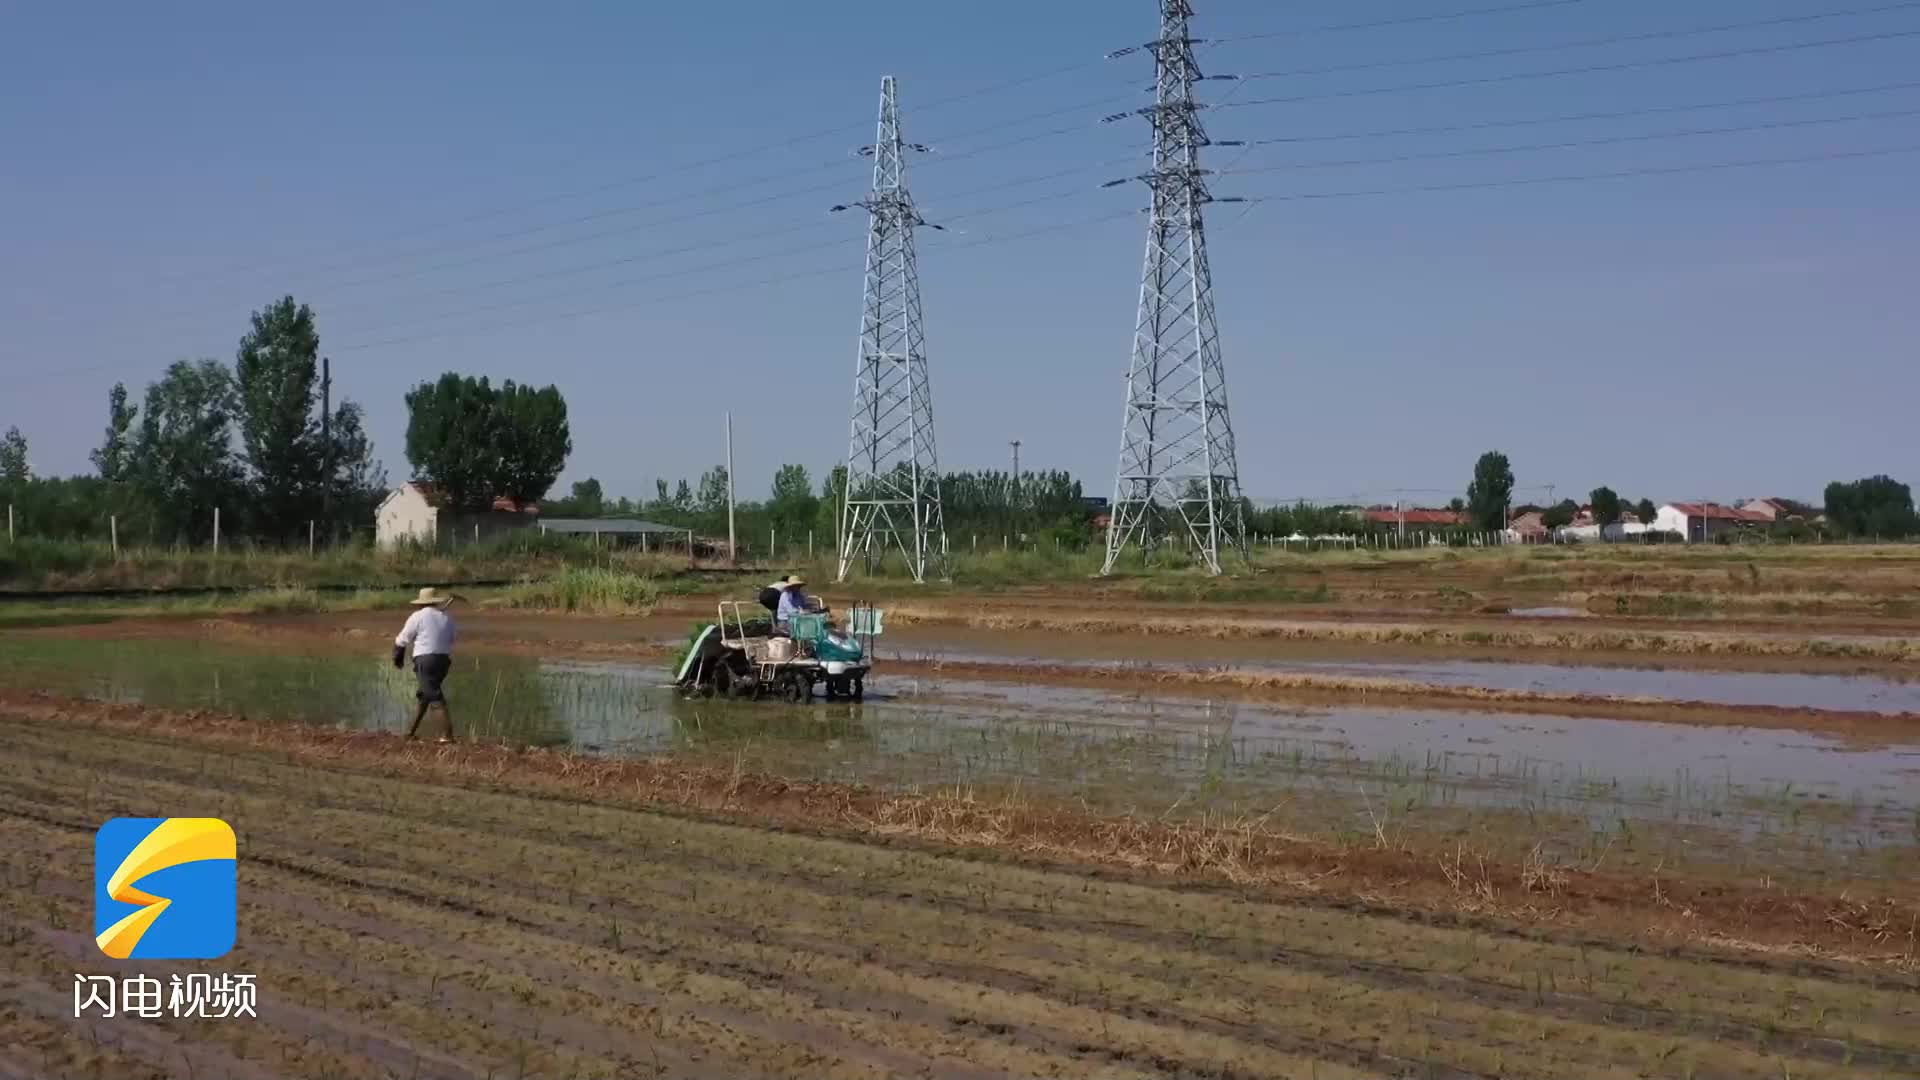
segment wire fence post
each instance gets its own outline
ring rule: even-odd
[[[309,519],[309,553],[310,559],[315,553],[316,549],[315,540],[316,535],[315,520]]]
[[[815,543],[814,536],[815,534],[813,529],[808,529],[808,535],[807,548],[809,561],[813,561],[815,554]]]
[[[8,504],[7,524],[8,530],[8,540],[10,545],[15,541],[15,515],[13,503]]]
[[[117,515],[110,515],[110,547],[113,558],[117,560],[118,555],[117,532]]]
[[[220,538],[220,510],[216,506],[213,511],[213,521],[212,544],[213,554],[217,557],[219,552]]]

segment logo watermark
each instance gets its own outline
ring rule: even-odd
[[[113,1018],[119,1016],[153,1019],[170,1018],[256,1018],[257,997],[255,979],[252,974],[196,973],[171,975],[167,983],[147,975],[114,976],[74,974],[73,1003],[75,1020],[87,1017]]]

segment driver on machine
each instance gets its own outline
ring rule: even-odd
[[[805,581],[801,575],[793,574],[787,577],[780,594],[775,613],[776,632],[790,635],[792,617],[796,614],[803,614],[816,610],[816,601],[803,592]]]

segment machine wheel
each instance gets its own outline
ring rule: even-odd
[[[720,696],[738,699],[749,697],[753,692],[754,687],[752,681],[734,670],[730,664],[723,661],[715,667],[713,682],[714,692]]]
[[[844,695],[843,681],[838,679],[828,679],[824,684],[824,696],[827,701],[832,702]]]
[[[858,702],[862,701],[864,696],[864,677],[855,677],[851,682],[851,688],[850,695],[853,701]]]
[[[810,696],[810,686],[804,678],[796,675],[789,675],[783,682],[782,688],[784,699],[790,703],[804,703]]]

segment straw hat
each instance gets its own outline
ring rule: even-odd
[[[414,606],[444,606],[450,603],[454,597],[450,595],[442,595],[432,586],[420,588],[416,598],[409,603]]]
[[[787,578],[785,583],[787,587],[797,587],[804,586],[806,583],[803,577],[797,574],[790,574]]]

